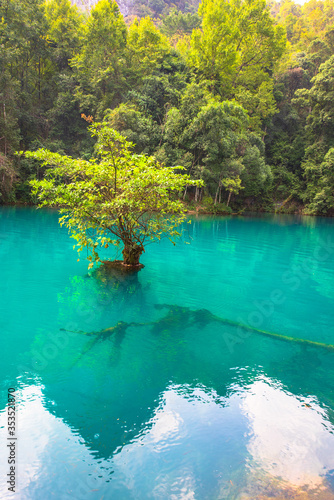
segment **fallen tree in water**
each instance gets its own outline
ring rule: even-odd
[[[151,326],[151,332],[155,334],[160,334],[166,331],[174,330],[179,328],[183,330],[188,327],[195,326],[202,328],[211,323],[218,323],[235,327],[246,332],[254,333],[281,341],[299,344],[305,346],[315,347],[324,349],[328,351],[334,351],[334,345],[314,341],[306,339],[302,339],[262,330],[214,315],[209,310],[205,309],[192,310],[189,308],[176,305],[160,304],[153,306],[157,309],[167,309],[167,313],[161,318],[155,321],[143,323],[135,322],[127,323],[122,321],[118,322],[115,326],[95,332],[89,332],[77,331],[71,333],[77,333],[94,337],[85,347],[73,364],[75,364],[89,351],[99,342],[113,337],[117,337],[119,346],[122,341],[128,328],[133,327]],[[238,337],[240,341],[243,337]]]

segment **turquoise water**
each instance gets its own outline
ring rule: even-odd
[[[115,280],[99,279],[87,273],[87,260],[79,259],[67,232],[58,226],[56,212],[22,208],[0,208],[1,297],[0,302],[1,401],[0,420],[0,499],[62,500],[193,499],[334,499],[334,351],[250,332],[210,319],[207,313],[258,329],[326,344],[334,344],[333,306],[334,290],[334,228],[332,219],[288,216],[202,217],[185,226],[185,238],[174,248],[168,241],[148,246],[142,260],[146,267],[135,276]],[[16,387],[17,459],[16,494],[7,490],[7,387]],[[94,332],[114,326],[118,322],[136,323],[94,344],[93,338],[77,332]]]

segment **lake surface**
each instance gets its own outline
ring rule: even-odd
[[[57,212],[24,208],[0,208],[1,295],[0,300],[0,398],[0,499],[58,500],[205,499],[263,500],[273,498],[334,500],[334,350],[263,335],[222,322],[211,315],[279,335],[334,345],[334,230],[333,219],[289,216],[203,217],[185,225],[185,239],[174,248],[168,241],[148,246],[142,260],[146,267],[135,276],[114,280],[100,279],[88,274],[84,255],[80,260],[66,231],[57,225]],[[7,395],[9,387],[16,388],[16,493],[8,492]],[[116,330],[110,337],[93,344],[94,337],[77,332],[96,332],[121,322],[134,324]]]

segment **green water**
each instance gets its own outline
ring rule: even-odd
[[[124,500],[131,499],[218,499],[315,498],[334,499],[334,353],[325,349],[272,338],[207,319],[206,310],[219,317],[278,334],[334,345],[333,305],[334,291],[334,228],[332,219],[287,216],[205,217],[186,225],[185,239],[174,248],[168,241],[148,246],[142,260],[146,267],[135,276],[113,280],[99,280],[87,274],[87,261],[79,260],[65,229],[58,228],[56,212],[21,208],[0,208],[1,297],[0,302],[1,401],[0,420],[0,499],[41,500],[50,499]],[[7,488],[7,387],[15,387],[17,400],[17,491],[13,495]],[[114,326],[120,321],[137,323],[93,345],[93,337],[61,330],[95,332]]]

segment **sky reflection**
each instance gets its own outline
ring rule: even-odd
[[[87,447],[80,433],[45,408],[53,404],[57,415],[57,401],[45,403],[42,385],[25,386],[19,392],[20,406],[18,411],[19,433],[19,497],[8,493],[5,481],[8,466],[2,454],[0,466],[0,490],[2,499],[20,498],[37,500],[51,497],[54,491],[61,492],[61,500],[69,498],[93,500],[109,499],[180,499],[184,500],[222,498],[240,499],[273,498],[260,496],[271,484],[271,491],[279,491],[282,498],[291,498],[291,491],[310,490],[305,498],[319,498],[312,495],[312,489],[321,487],[326,499],[331,499],[333,494],[325,480],[326,475],[334,466],[334,444],[333,425],[329,422],[326,412],[313,397],[300,398],[283,390],[281,386],[269,378],[261,377],[246,386],[234,386],[228,397],[222,398],[214,391],[201,386],[178,385],[172,384],[162,393],[154,411],[154,415],[136,437],[118,448],[111,457],[103,459]],[[5,436],[5,411],[0,412],[0,433]],[[97,450],[100,444],[98,431],[94,436]]]
[[[247,448],[251,456],[251,467],[257,467],[261,468],[270,474],[286,481],[293,485],[315,487],[322,484],[326,472],[334,468],[334,443],[333,426],[328,420],[325,410],[320,407],[315,398],[298,398],[294,395],[285,391],[268,379],[264,378],[253,383],[244,394],[241,410],[247,415],[250,429],[249,440]]]

